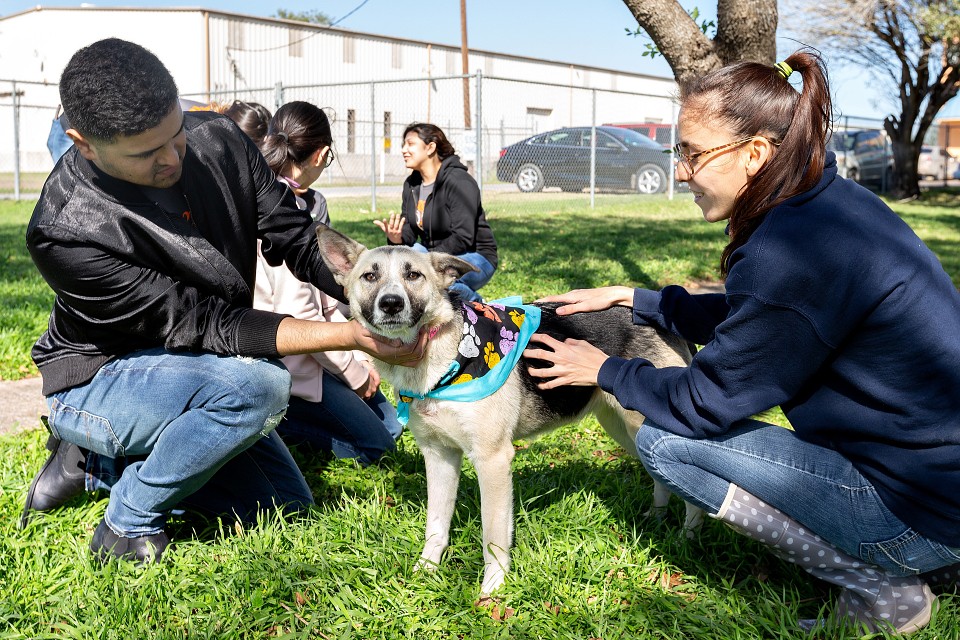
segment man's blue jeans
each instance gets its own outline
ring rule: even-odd
[[[482,254],[472,252],[455,256],[475,266],[479,270],[469,272],[456,281],[449,287],[451,291],[457,292],[462,300],[469,301],[482,302],[482,297],[476,292],[492,279],[496,269]],[[418,242],[411,247],[418,251],[426,253],[428,249]]]
[[[126,355],[104,365],[90,382],[49,396],[51,430],[58,437],[92,451],[87,462],[88,488],[108,488],[111,495],[104,519],[113,531],[127,537],[156,534],[163,529],[168,512],[175,507],[193,507],[218,514],[231,513],[248,520],[259,510],[281,505],[299,508],[313,503],[309,487],[280,438],[273,432],[286,407],[290,389],[290,373],[277,361],[222,356],[206,353],[173,353],[158,348]]]
[[[850,461],[836,451],[803,441],[788,429],[755,421],[744,421],[722,436],[708,439],[693,439],[671,434],[647,420],[638,432],[636,443],[640,458],[650,474],[677,495],[715,515],[720,509],[731,482],[785,513],[840,549],[897,575],[912,575],[960,562],[960,551],[924,537],[900,520],[884,505],[872,484],[860,474]]]
[[[380,390],[368,400],[364,400],[339,379],[332,375],[324,373],[322,377],[322,402],[312,402],[293,396],[286,414],[276,429],[287,445],[294,446],[303,446],[315,451],[331,451],[339,458],[356,458],[363,464],[371,464],[382,456],[385,452],[394,450],[403,428],[398,419],[396,410]]]

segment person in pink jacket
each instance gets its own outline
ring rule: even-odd
[[[277,429],[285,443],[315,452],[331,452],[339,458],[356,458],[363,464],[371,464],[393,448],[403,429],[394,407],[379,389],[380,376],[361,352],[325,352],[287,356],[281,359],[293,378],[288,411]],[[325,197],[309,187],[333,161],[332,138],[329,120],[323,111],[310,103],[298,101],[281,106],[271,120],[260,146],[269,165],[297,196],[298,205],[311,213],[316,221],[330,225]],[[296,278],[285,265],[271,267],[260,253],[258,257],[254,308],[292,315],[296,318],[324,322],[345,322],[347,309],[336,300]]]

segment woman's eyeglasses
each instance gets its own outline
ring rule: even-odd
[[[328,168],[332,164],[334,160],[334,153],[332,148],[328,147],[326,153],[324,160],[324,168]]]
[[[689,176],[693,176],[696,171],[694,160],[702,156],[716,152],[732,148],[749,142],[755,138],[761,138],[768,141],[773,147],[779,147],[781,143],[761,135],[755,135],[703,151],[691,154],[684,154],[679,143],[672,148],[678,159],[677,162],[682,165]]]
[[[694,167],[696,159],[705,155],[742,145],[752,140],[758,136],[752,136],[703,151],[691,154],[684,154],[679,143],[674,146],[673,150],[677,157],[679,162],[690,176],[694,175],[695,171]]]

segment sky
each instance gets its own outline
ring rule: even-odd
[[[468,47],[577,64],[671,77],[671,70],[661,56],[654,60],[644,55],[646,39],[627,35],[626,29],[634,29],[638,24],[622,0],[467,0]],[[163,7],[195,7],[261,16],[273,16],[279,8],[294,12],[318,10],[329,16],[336,25],[345,29],[460,46],[460,2],[456,0],[193,0],[94,0],[88,3],[96,6]],[[857,70],[827,60],[834,92],[835,111],[846,116],[862,118],[882,118],[891,108],[872,81]],[[0,16],[29,9],[39,4],[50,7],[79,6],[80,2],[65,0],[42,2],[35,0],[0,0]],[[698,3],[694,0],[680,0],[684,6],[698,6],[702,15],[709,19],[716,3]],[[785,40],[778,43],[784,57],[797,45]]]

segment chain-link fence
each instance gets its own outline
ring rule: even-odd
[[[315,185],[330,197],[350,195],[370,199],[371,210],[398,205],[401,185],[408,173],[401,154],[403,129],[411,122],[431,122],[441,127],[481,186],[485,200],[513,193],[535,208],[540,193],[562,192],[591,204],[597,194],[672,194],[675,186],[672,177],[669,135],[662,145],[650,142],[631,128],[652,123],[671,133],[674,110],[672,97],[489,77],[477,75],[323,85],[287,85],[199,94],[186,93],[183,97],[203,104],[239,100],[260,103],[272,111],[285,102],[302,99],[327,109],[332,121],[336,161]],[[55,85],[34,85],[24,92],[22,83],[6,83],[20,88],[19,96],[0,97],[0,140],[10,140],[0,152],[0,173],[7,175],[13,196],[33,197],[53,164],[45,145],[58,104]]]

